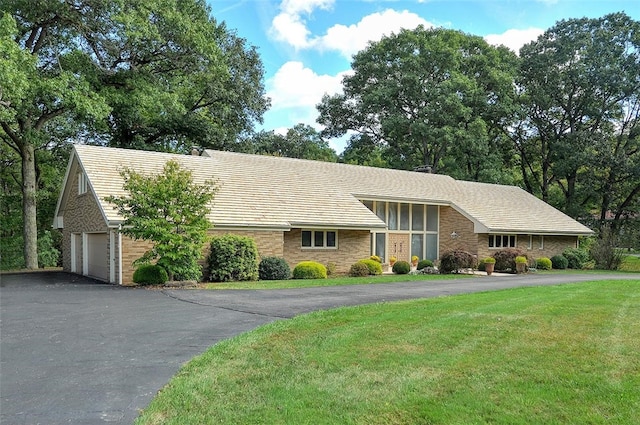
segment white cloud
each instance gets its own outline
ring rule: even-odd
[[[272,109],[276,109],[292,107],[315,107],[325,93],[330,94],[335,94],[342,90],[342,80],[347,71],[334,76],[330,75],[318,75],[311,69],[304,66],[303,63],[296,61],[290,61],[281,66],[275,75],[266,82],[267,90],[267,96],[271,97],[272,105]]]
[[[365,48],[369,42],[378,41],[384,36],[390,35],[392,33],[397,33],[402,29],[413,29],[422,24],[426,29],[434,25],[415,14],[406,10],[400,12],[390,9],[388,9],[380,13],[375,13],[365,16],[356,24],[347,26],[338,24],[328,29],[326,35],[317,38],[313,44],[318,47],[324,50],[334,50],[338,51],[345,57],[350,58],[355,53]]]
[[[540,35],[544,33],[544,29],[534,28],[530,28],[524,30],[510,29],[501,34],[490,34],[485,36],[484,38],[489,44],[496,45],[503,45],[518,53],[521,47],[528,43],[537,39]]]
[[[284,42],[297,49],[307,48],[311,46],[312,42],[309,38],[310,32],[307,28],[303,14],[310,15],[315,9],[328,10],[333,6],[334,0],[284,0],[280,6],[280,13],[274,17],[270,30],[270,34],[275,40]]]

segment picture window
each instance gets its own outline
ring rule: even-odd
[[[302,230],[301,244],[302,248],[337,248],[337,232],[335,231]]]

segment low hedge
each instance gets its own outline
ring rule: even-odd
[[[296,265],[293,271],[293,279],[327,279],[327,272],[326,267],[322,264],[317,262],[311,261],[303,261]]]
[[[567,268],[569,262],[565,256],[561,255],[555,255],[549,260],[551,260],[553,269],[556,269],[563,270]]]
[[[140,285],[158,285],[166,283],[168,279],[168,275],[166,271],[163,267],[153,264],[147,264],[139,266],[134,272],[133,277],[133,282]]]
[[[419,270],[423,269],[427,267],[433,267],[434,265],[432,261],[427,259],[422,259],[424,260],[420,260],[417,265],[417,269]]]

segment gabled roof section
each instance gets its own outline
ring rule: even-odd
[[[158,174],[168,160],[174,159],[193,172],[194,182],[201,184],[208,180],[215,181],[218,187],[209,216],[214,225],[237,228],[259,228],[288,229],[294,227],[317,228],[374,229],[385,228],[385,224],[362,204],[360,200],[383,200],[451,206],[474,222],[477,233],[525,233],[583,235],[592,233],[589,229],[518,187],[457,181],[448,176],[325,162],[207,150],[200,156],[194,156],[81,145],[74,145],[74,154],[87,175],[107,221],[112,224],[122,220],[112,205],[103,199],[109,195],[124,196],[123,181],[120,172],[125,166],[146,174]]]

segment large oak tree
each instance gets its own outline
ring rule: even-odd
[[[260,121],[268,105],[262,82],[263,68],[256,50],[211,17],[211,11],[203,0],[45,0],[34,2],[27,0],[0,0],[0,139],[20,157],[23,212],[24,255],[27,268],[37,268],[36,194],[37,190],[37,151],[47,149],[62,141],[83,140],[115,146],[178,151],[188,150],[193,143],[206,147],[222,148],[233,143],[239,134],[250,131],[255,121]]]

